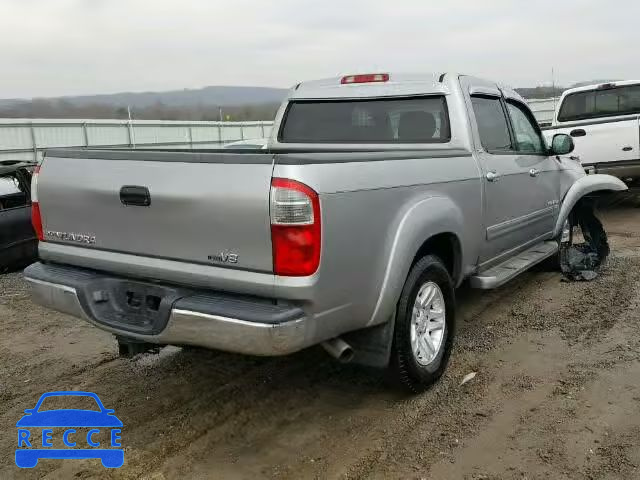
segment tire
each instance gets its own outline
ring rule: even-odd
[[[455,330],[455,294],[452,278],[443,263],[437,256],[427,255],[414,264],[404,285],[397,307],[390,366],[392,377],[411,393],[419,393],[426,390],[441,377],[447,366],[452,349]],[[414,309],[419,293],[426,302],[433,290],[437,299],[420,309],[420,317],[414,317]],[[412,339],[422,337],[429,341],[417,343],[431,348],[418,347],[418,352]],[[434,328],[433,334],[427,333],[428,338],[418,333],[425,329]],[[443,324],[442,335],[438,343],[438,324]],[[441,303],[444,307],[443,316],[439,312]],[[438,287],[439,293],[435,289],[434,285]],[[437,321],[431,318],[440,317]]]

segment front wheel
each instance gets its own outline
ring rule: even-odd
[[[441,260],[433,255],[427,255],[418,261],[412,268],[405,283],[397,308],[391,362],[391,366],[394,377],[406,388],[412,392],[417,393],[425,390],[438,380],[446,368],[452,349],[455,325],[455,298],[453,282],[449,273]]]

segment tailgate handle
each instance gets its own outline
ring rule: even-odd
[[[586,131],[583,129],[575,129],[571,131],[570,134],[573,137],[579,137],[586,136]]]
[[[120,199],[123,205],[138,206],[150,206],[151,200],[149,189],[147,187],[139,186],[123,186],[120,190]]]

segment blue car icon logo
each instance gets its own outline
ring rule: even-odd
[[[15,464],[21,468],[34,468],[40,459],[100,459],[105,468],[120,468],[124,462],[124,451],[120,445],[122,423],[114,414],[114,410],[105,408],[96,393],[73,391],[46,392],[40,398],[34,408],[25,410],[26,414],[15,424],[18,428],[18,447],[15,452]],[[97,403],[98,410],[70,409],[41,410],[43,401],[51,397],[89,397]],[[54,429],[59,432],[65,448],[53,448]],[[108,442],[97,440],[107,434]],[[85,434],[83,430],[89,429]]]

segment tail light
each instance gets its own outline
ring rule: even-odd
[[[31,186],[31,217],[32,225],[39,241],[45,241],[43,231],[41,214],[39,206],[37,189],[38,181],[38,177],[40,169],[40,165],[37,165],[34,170],[32,175]]]
[[[321,247],[321,224],[319,198],[317,193],[308,186],[294,180],[279,178],[273,178],[271,184],[271,211],[270,209],[274,273],[283,276],[306,276],[314,274],[319,267]]]

